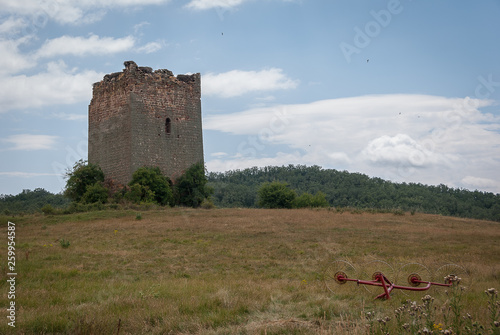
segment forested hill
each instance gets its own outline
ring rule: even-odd
[[[364,174],[326,169],[316,166],[289,165],[280,167],[271,166],[260,168],[254,168],[216,173],[212,172],[208,174],[208,183],[214,190],[212,197],[214,204],[219,207],[257,207],[257,190],[263,182],[279,181],[288,183],[299,195],[306,192],[311,194],[315,194],[320,191],[326,194],[326,199],[332,207],[370,208],[387,210],[398,209],[402,210],[500,221],[500,194],[451,188],[444,185],[434,186],[412,183],[395,183],[378,178],[371,178]]]
[[[38,188],[32,191],[30,190],[24,190],[20,193],[16,195],[0,195],[0,214],[11,215],[9,214],[30,213],[39,212],[42,207],[46,205],[50,205],[57,208],[61,208],[69,204],[70,200],[61,194],[54,194],[41,188]]]

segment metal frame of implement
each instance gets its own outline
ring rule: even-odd
[[[461,282],[463,276],[467,280],[467,271],[458,265],[450,264],[443,266],[437,270],[437,277],[444,282],[440,282],[429,280],[422,280],[422,275],[417,272],[411,272],[408,276],[404,276],[409,286],[399,285],[389,279],[383,271],[377,270],[372,274],[372,280],[364,280],[356,278],[352,278],[345,272],[354,272],[354,267],[346,261],[339,260],[332,263],[336,264],[338,269],[328,269],[325,277],[325,281],[329,279],[339,285],[338,288],[354,283],[358,286],[363,285],[382,288],[383,292],[375,297],[375,299],[390,299],[390,295],[393,290],[399,290],[415,292],[421,292],[429,290],[432,286],[443,287],[450,287]],[[403,265],[402,270],[410,265],[415,266],[416,264],[423,274],[427,275],[430,273],[425,266],[415,263]],[[380,261],[373,262],[379,262],[389,268],[392,269],[387,263]],[[334,292],[337,290],[332,288],[327,284],[327,288]],[[331,270],[329,275],[328,270]]]

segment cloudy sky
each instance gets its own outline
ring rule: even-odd
[[[223,171],[255,166],[301,164],[358,172],[399,182],[420,182],[500,193],[500,1],[328,0],[0,0],[0,194],[16,194],[25,189],[44,188],[52,192],[60,192],[66,184],[62,174],[78,160],[87,158],[87,113],[94,83],[108,73],[121,71],[125,60],[133,60],[140,66],[169,69],[176,74],[201,72],[205,159],[208,171]]]

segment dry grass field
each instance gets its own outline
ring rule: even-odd
[[[9,219],[16,223],[17,316],[15,331],[7,325],[6,310],[2,307],[0,333],[29,334],[353,334],[400,333],[394,311],[409,299],[399,291],[389,300],[373,300],[377,294],[355,286],[352,292],[343,289],[332,293],[324,287],[324,271],[334,259],[348,260],[358,269],[374,260],[384,260],[396,270],[406,263],[419,262],[432,271],[447,263],[457,263],[469,272],[471,284],[457,302],[445,288],[425,292],[435,297],[432,314],[435,334],[457,322],[449,313],[459,312],[464,326],[477,321],[490,331],[491,312],[488,308],[488,295],[483,292],[490,287],[500,288],[500,223],[420,214],[411,215],[377,214],[330,210],[198,209],[169,208],[160,210],[138,211],[107,211],[55,216],[26,216]],[[8,306],[6,276],[8,272],[5,242],[0,252],[2,256],[1,305]],[[2,217],[2,235],[7,236],[7,217]],[[409,297],[421,304],[420,295]],[[62,239],[71,244],[63,249]]]

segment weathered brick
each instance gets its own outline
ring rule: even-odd
[[[142,166],[158,166],[164,174],[174,180],[194,163],[203,162],[203,146],[202,135],[200,74],[174,76],[171,71],[163,69],[154,71],[148,67],[138,67],[133,61],[126,61],[124,71],[106,75],[103,80],[93,85],[93,96],[89,106],[89,162],[100,166],[107,178],[121,184],[127,184],[131,179],[133,172]]]

